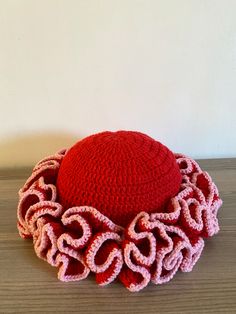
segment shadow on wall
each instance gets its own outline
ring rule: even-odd
[[[36,162],[45,157],[54,153],[63,148],[67,148],[75,144],[78,140],[82,139],[82,137],[71,134],[56,132],[42,132],[44,133],[39,133],[16,136],[8,139],[4,141],[0,142],[0,168],[19,167],[28,167],[34,166]]]

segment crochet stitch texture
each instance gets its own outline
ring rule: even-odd
[[[83,204],[94,207],[117,224],[124,226],[137,214],[142,210],[148,212],[157,211],[161,210],[170,198],[176,194],[179,190],[181,182],[181,175],[173,153],[164,145],[144,134],[130,131],[118,131],[116,132],[104,132],[86,137],[73,146],[67,153],[63,160],[59,171],[56,185],[58,190],[59,202],[66,208]]]
[[[63,281],[78,281],[87,277],[90,272],[95,273],[96,281],[99,285],[106,285],[118,278],[130,291],[139,291],[151,281],[155,284],[161,284],[170,281],[178,270],[185,272],[190,272],[200,256],[204,246],[204,238],[211,237],[219,231],[217,212],[222,203],[216,186],[207,172],[201,170],[196,161],[182,154],[174,154],[163,144],[140,132],[122,130],[114,132],[107,131],[91,135],[78,142],[68,150],[63,150],[38,162],[29,178],[19,192],[19,201],[17,213],[19,234],[23,238],[32,238],[36,255],[58,269],[58,278]]]

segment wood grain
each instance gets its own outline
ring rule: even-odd
[[[236,181],[236,159],[221,159],[217,160],[198,160],[204,170],[208,171],[217,185],[224,203],[219,212],[219,218],[221,229],[217,235],[210,239],[206,240],[205,248],[203,254],[191,273],[178,273],[172,281],[166,284],[157,286],[151,284],[139,293],[131,293],[119,283],[114,283],[102,288],[95,284],[93,275],[80,282],[63,283],[57,280],[56,270],[45,262],[37,258],[33,250],[31,240],[23,240],[19,237],[16,227],[16,209],[18,198],[18,191],[32,170],[28,168],[20,169],[1,169],[0,174],[0,279],[0,313],[9,313],[118,313],[217,313],[236,313]]]

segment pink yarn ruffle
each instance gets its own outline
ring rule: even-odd
[[[65,154],[67,150],[62,150],[57,153],[42,160],[35,166],[31,175],[19,192],[19,201],[17,213],[19,234],[23,238],[32,238],[35,252],[39,258],[58,268],[58,278],[63,281],[78,281],[87,277],[90,272],[95,273],[97,284],[106,285],[118,278],[131,291],[138,291],[144,288],[150,281],[157,285],[170,281],[178,270],[185,272],[190,272],[200,256],[204,246],[204,238],[211,237],[219,231],[217,212],[222,203],[216,186],[207,172],[201,170],[198,164],[192,159],[181,154],[174,154],[183,178],[179,193],[169,201],[167,208],[162,212],[152,213],[140,212],[130,223],[126,228],[117,225],[92,206],[80,206],[69,208],[62,208],[61,204],[57,202],[56,180],[59,168]]]

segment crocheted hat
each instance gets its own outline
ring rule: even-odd
[[[217,212],[222,203],[216,186],[207,172],[201,170],[196,161],[182,154],[174,153],[160,142],[141,132],[120,130],[115,132],[106,131],[91,135],[79,141],[68,150],[64,149],[38,162],[34,168],[31,175],[19,192],[19,201],[17,213],[19,234],[23,238],[32,238],[36,255],[58,269],[58,278],[63,281],[78,281],[87,277],[90,272],[95,273],[96,282],[100,285],[106,285],[118,278],[130,291],[138,291],[146,286],[150,281],[157,285],[167,282],[179,271],[190,272],[200,256],[204,246],[204,238],[211,237],[219,231]]]

